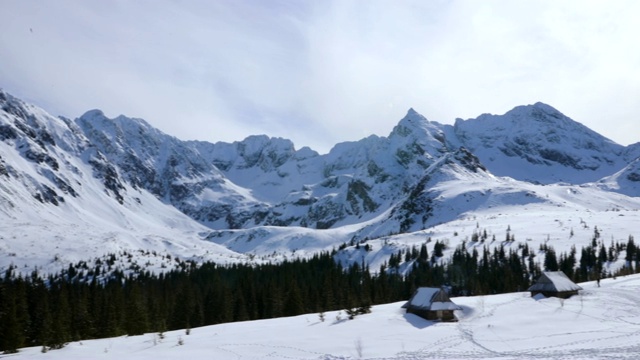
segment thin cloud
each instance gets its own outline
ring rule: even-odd
[[[558,3],[549,1],[416,1],[224,2],[170,1],[81,2],[68,0],[48,7],[37,1],[12,2],[2,6],[11,14],[0,25],[0,86],[60,114],[74,118],[90,108],[101,108],[110,116],[121,114],[143,118],[164,131],[180,138],[213,141],[235,141],[256,133],[292,139],[298,148],[307,145],[324,153],[338,141],[357,140],[370,134],[386,135],[410,106],[439,123],[452,123],[456,117],[470,118],[486,112],[503,113],[518,105],[543,101],[617,142],[625,144],[638,141],[633,130],[638,112],[640,50],[634,42],[640,26],[634,18],[640,8],[636,1],[571,1]]]

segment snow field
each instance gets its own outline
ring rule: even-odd
[[[162,339],[156,334],[85,341],[70,343],[64,349],[42,353],[39,347],[22,349],[18,354],[0,358],[21,359],[33,358],[52,359],[173,359],[177,358],[202,359],[322,359],[326,360],[363,358],[368,359],[559,359],[637,359],[640,348],[640,274],[603,280],[598,288],[595,282],[580,283],[584,290],[578,295],[566,300],[554,298],[531,298],[527,292],[471,297],[460,297],[451,299],[464,309],[456,312],[460,321],[456,323],[439,323],[427,321],[412,314],[407,314],[400,308],[403,302],[374,306],[371,314],[357,316],[354,320],[348,320],[344,312],[325,312],[325,321],[321,322],[317,313],[286,318],[222,324],[192,329],[189,336],[182,330],[167,332]]]

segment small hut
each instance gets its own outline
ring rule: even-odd
[[[437,288],[422,287],[417,289],[408,302],[403,305],[402,308],[406,308],[407,313],[411,313],[419,316],[425,319],[435,321],[457,321],[453,311],[458,310],[462,310],[462,308],[451,301],[445,289]]]
[[[553,271],[551,272],[543,272],[541,276],[538,278],[537,282],[528,289],[531,293],[532,297],[538,294],[542,294],[546,297],[556,297],[565,299],[577,294],[582,288],[569,279],[562,271]]]

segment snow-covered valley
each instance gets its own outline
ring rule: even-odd
[[[348,320],[344,311],[326,312],[324,321],[316,314],[266,320],[222,324],[192,329],[187,336],[185,329],[163,333],[163,338],[157,333],[69,343],[64,349],[41,353],[41,347],[21,349],[20,353],[0,357],[10,359],[94,359],[105,358],[132,359],[174,359],[180,357],[195,359],[262,359],[267,358],[290,359],[484,359],[636,359],[640,351],[640,274],[601,280],[600,288],[595,282],[581,283],[583,290],[577,295],[565,300],[554,298],[532,298],[528,292],[452,298],[464,310],[455,312],[460,321],[453,323],[430,322],[401,309],[402,302],[374,306],[371,313]]]

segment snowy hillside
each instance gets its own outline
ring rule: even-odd
[[[635,197],[640,197],[640,157],[632,161],[631,163],[621,170],[610,176],[603,178],[597,184],[604,189]]]
[[[204,240],[202,235],[207,229],[173,207],[162,202],[154,195],[122,179],[114,166],[87,139],[73,123],[65,119],[52,117],[40,109],[24,103],[4,93],[0,93],[0,176],[2,180],[0,184],[0,268],[4,269],[12,264],[27,272],[36,268],[45,272],[57,271],[79,261],[86,261],[111,254],[136,253],[138,267],[146,263],[150,269],[171,268],[174,264],[164,262],[163,256],[167,254],[185,259],[223,261],[237,261],[245,257],[225,248]]]
[[[482,115],[476,119],[458,120],[454,126],[431,122],[411,108],[386,137],[372,135],[358,141],[336,144],[328,154],[321,155],[306,147],[297,150],[290,140],[257,135],[232,143],[183,141],[159,131],[143,120],[120,116],[110,120],[100,110],[91,110],[75,120],[55,117],[0,90],[0,229],[0,271],[13,264],[26,273],[37,267],[48,272],[67,267],[71,263],[115,253],[122,256],[136,251],[136,264],[122,266],[157,269],[169,266],[165,254],[186,260],[226,262],[268,260],[310,255],[348,245],[338,256],[345,261],[364,261],[377,268],[395,251],[423,243],[428,238],[448,243],[446,254],[481,230],[503,241],[507,227],[522,242],[535,246],[552,241],[560,252],[589,243],[596,225],[607,241],[624,241],[634,233],[640,207],[639,144],[623,148],[544,104],[521,106],[503,115]],[[356,248],[358,244],[369,244],[367,253]]]
[[[635,359],[640,351],[640,311],[637,306],[640,301],[640,275],[601,280],[601,288],[593,282],[580,284],[584,290],[569,299],[547,298],[532,298],[528,292],[472,297],[460,297],[451,299],[464,309],[456,312],[459,323],[440,323],[427,321],[401,309],[402,302],[373,306],[371,314],[360,315],[349,321],[343,312],[327,312],[323,322],[317,314],[258,321],[231,323],[192,329],[188,336],[184,330],[167,332],[162,339],[157,333],[135,336],[74,342],[59,350],[42,353],[40,347],[21,349],[18,354],[7,356],[12,359],[77,359],[100,358],[137,359],[170,359],[180,357],[195,359],[259,359],[266,358],[325,359],[518,359],[524,358],[547,359],[600,359],[604,358]]]

